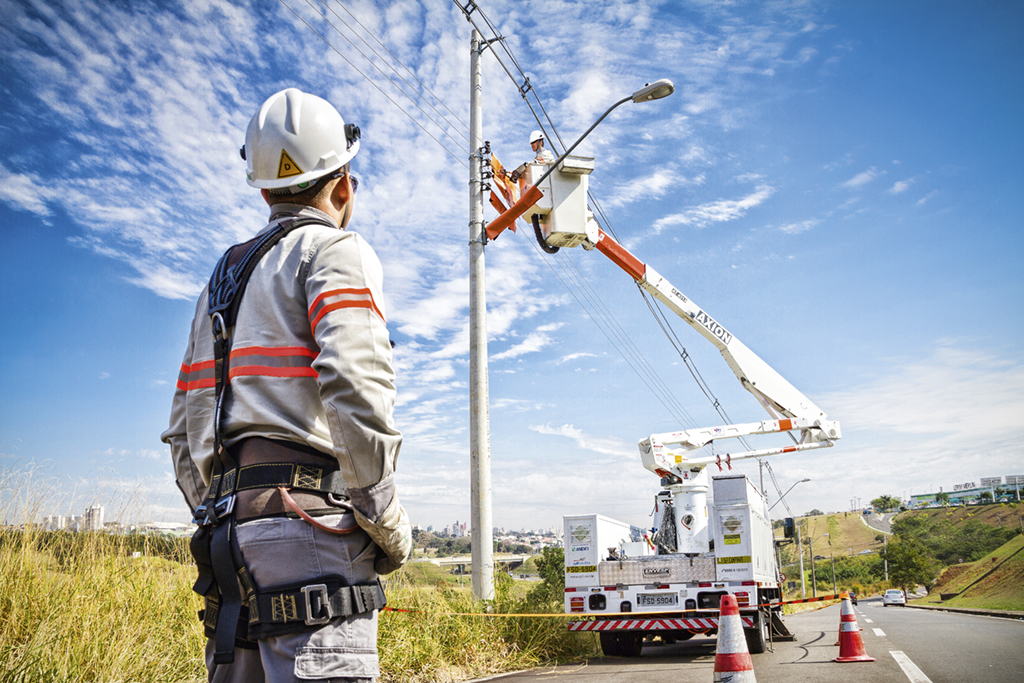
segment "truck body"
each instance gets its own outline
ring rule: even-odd
[[[712,478],[713,498],[707,506],[712,542],[706,552],[670,553],[654,545],[645,530],[595,514],[564,516],[565,560],[565,613],[579,615],[580,619],[568,622],[570,631],[598,631],[606,655],[635,656],[646,638],[657,635],[665,643],[717,632],[719,602],[728,593],[736,597],[751,653],[764,652],[773,623],[778,635],[789,635],[781,621],[781,587],[774,549],[774,538],[764,498],[744,474],[730,474]],[[672,496],[666,491],[657,496],[659,512],[671,504]],[[673,523],[670,515],[664,515],[662,524]]]

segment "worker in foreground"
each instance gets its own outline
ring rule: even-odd
[[[539,130],[534,130],[530,136],[530,146],[535,155],[533,160],[521,165],[511,172],[510,177],[515,183],[526,171],[526,167],[530,164],[552,164],[556,159],[552,152],[544,147],[544,134]]]
[[[247,162],[248,184],[259,189],[270,208],[270,221],[252,240],[226,251],[197,304],[164,442],[170,445],[178,484],[199,525],[190,545],[200,573],[193,589],[205,597],[206,660],[211,682],[373,681],[378,675],[377,612],[386,602],[378,577],[402,567],[411,552],[411,526],[395,492],[394,472],[402,438],[393,423],[395,380],[382,291],[382,267],[372,248],[358,235],[345,230],[352,218],[357,183],[349,168],[359,149],[359,130],[326,101],[292,87],[269,97],[250,122],[241,154]]]

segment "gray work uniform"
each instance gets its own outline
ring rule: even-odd
[[[251,437],[295,443],[336,459],[352,500],[369,519],[375,519],[394,497],[394,471],[402,439],[393,422],[395,391],[392,351],[386,327],[381,264],[370,246],[357,234],[317,224],[291,230],[263,258],[253,271],[239,309],[230,357],[230,396],[221,430],[226,449]],[[379,675],[376,641],[376,611],[333,621],[317,630],[260,640],[258,651],[235,648],[236,662],[217,666],[214,681],[320,681],[371,680]],[[330,535],[299,519],[278,516],[239,522],[236,535],[245,562],[257,586],[294,585],[330,574],[343,576],[351,584],[371,583],[377,578],[372,565],[378,549],[362,529],[343,536]],[[172,406],[170,426],[161,438],[170,445],[178,485],[192,510],[204,500],[212,476],[214,427],[213,343],[205,289],[198,302]],[[334,223],[321,211],[299,205],[277,204],[265,231],[287,218],[317,216]],[[357,526],[351,512],[317,518],[328,526],[344,528]]]

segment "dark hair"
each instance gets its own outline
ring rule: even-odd
[[[312,186],[301,192],[293,194],[286,192],[275,193],[271,190],[269,202],[271,206],[281,203],[287,203],[302,204],[308,206],[314,206],[328,200],[332,188],[331,181],[349,173],[349,163],[334,172],[325,175],[318,179]]]

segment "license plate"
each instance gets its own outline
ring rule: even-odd
[[[640,594],[637,596],[638,602],[638,606],[645,607],[668,606],[674,606],[678,605],[678,595],[674,593],[670,594]]]

